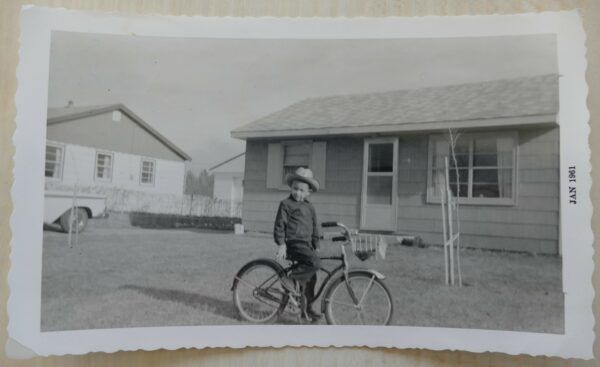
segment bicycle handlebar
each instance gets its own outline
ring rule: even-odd
[[[335,242],[340,241],[348,241],[350,238],[350,231],[343,223],[337,222],[324,222],[320,225],[325,228],[330,227],[341,227],[342,231],[342,236],[336,236],[332,238],[330,239]]]

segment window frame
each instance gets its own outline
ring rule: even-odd
[[[458,197],[459,204],[470,205],[514,206],[518,204],[518,155],[519,137],[517,131],[512,130],[510,131],[478,132],[466,133],[462,133],[462,137],[469,138],[469,155],[468,178],[468,194],[472,196],[473,174],[473,142],[476,138],[505,137],[510,137],[513,142],[512,155],[513,153],[512,166],[512,194],[510,198],[506,198]],[[429,134],[428,143],[427,187],[426,198],[426,202],[430,204],[440,204],[441,200],[440,196],[434,194],[432,171],[433,167],[433,152],[434,142],[441,138],[446,140],[447,134]]]
[[[141,159],[140,157],[140,165],[139,184],[142,186],[151,186],[151,187],[155,186],[156,174],[156,161],[155,159],[147,158],[142,157]],[[143,172],[144,163],[147,162],[152,163],[152,181],[148,183],[149,182],[143,182],[143,176],[144,170]]]
[[[94,181],[105,182],[112,182],[114,175],[114,153],[109,151],[100,150],[96,150],[94,166]],[[109,178],[98,177],[98,157],[100,154],[112,157],[111,158],[110,173],[111,174]]]
[[[295,145],[308,144],[308,161],[307,168],[311,169],[312,158],[313,152],[313,140],[307,139],[298,139],[296,140],[289,140],[281,141],[281,152],[282,156],[281,160],[282,168],[282,175],[280,187],[280,191],[281,190],[289,191],[289,187],[285,181],[286,176],[285,173],[285,167],[286,147],[290,145]]]
[[[65,154],[66,150],[64,144],[61,144],[47,141],[46,144],[46,149],[47,149],[48,146],[59,149],[61,151],[60,162],[58,162],[59,168],[58,173],[58,177],[49,177],[44,174],[45,179],[49,180],[58,181],[62,181],[63,177],[64,168]],[[46,151],[45,150],[45,166],[47,163],[46,155]]]

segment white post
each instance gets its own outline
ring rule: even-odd
[[[74,198],[75,214],[74,214],[76,219],[75,228],[75,245],[78,246],[78,242],[79,228],[78,230],[79,224],[79,212],[77,202],[78,189],[77,184],[75,184],[74,189]]]
[[[441,202],[442,212],[443,234],[444,257],[445,273],[445,282],[447,286],[449,284],[448,253],[447,246],[448,248],[447,235],[446,210],[445,202],[446,196],[443,188],[440,188]]]
[[[453,286],[455,284],[454,277],[454,238],[453,229],[452,206],[452,193],[450,189],[449,180],[449,164],[448,157],[445,157],[445,168],[446,184],[446,188],[448,200],[447,209],[448,207],[448,231],[449,235],[450,267],[450,282]]]

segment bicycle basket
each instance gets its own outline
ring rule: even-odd
[[[385,259],[387,248],[387,244],[383,236],[375,234],[352,232],[351,231],[350,238],[353,254],[363,262],[373,256],[376,258]]]

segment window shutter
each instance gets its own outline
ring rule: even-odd
[[[268,145],[267,170],[266,184],[267,188],[277,189],[282,186],[283,174],[283,153],[282,144],[278,143],[272,143]]]
[[[313,172],[314,176],[319,183],[320,189],[325,189],[326,173],[326,142],[322,141],[317,142],[313,142],[310,168]]]

